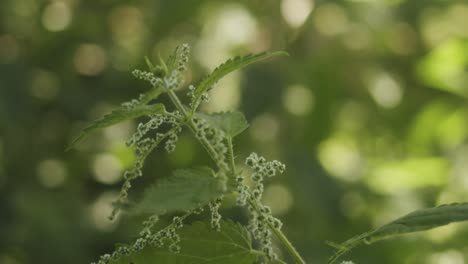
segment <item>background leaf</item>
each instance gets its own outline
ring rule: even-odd
[[[89,126],[81,131],[79,135],[71,142],[67,150],[73,147],[73,146],[91,133],[98,129],[110,126],[121,122],[127,120],[132,119],[151,114],[164,113],[165,108],[163,104],[154,104],[152,105],[139,105],[134,107],[130,109],[126,109],[122,107],[118,109],[113,111],[109,114],[104,115],[104,117],[95,121]]]
[[[205,204],[218,197],[226,191],[226,185],[220,177],[215,177],[213,171],[205,167],[200,168],[176,170],[172,176],[160,180],[153,186],[146,190],[142,200],[134,210],[137,213],[143,213],[160,214],[173,211],[180,211],[192,209],[197,207],[201,204]]]
[[[196,222],[189,226],[185,226],[178,232],[181,238],[180,246],[182,250],[177,255],[169,251],[167,247],[160,248],[154,247],[148,247],[141,251],[130,256],[125,257],[110,263],[117,264],[127,264],[131,263],[138,264],[151,264],[155,263],[162,264],[171,264],[175,263],[180,264],[216,264],[220,263],[227,264],[249,264],[254,263],[257,257],[263,254],[252,249],[252,243],[251,238],[247,230],[239,224],[224,220],[221,224],[221,231],[214,231],[207,222]]]
[[[248,128],[249,125],[244,115],[240,112],[221,112],[219,113],[213,113],[207,114],[199,113],[198,115],[207,121],[212,126],[216,128],[221,130],[226,133],[226,135],[232,138],[236,136]]]
[[[195,89],[195,107],[197,107],[200,100],[203,94],[204,93],[210,90],[213,85],[226,75],[235,70],[240,69],[246,66],[259,61],[272,57],[282,55],[288,55],[288,53],[281,51],[277,51],[275,52],[265,52],[256,54],[252,54],[245,56],[241,57],[239,56],[228,60],[224,63],[219,66],[209,75],[204,79],[201,82]]]
[[[436,207],[425,209],[415,211],[393,221],[376,229],[354,237],[337,246],[338,250],[328,263],[332,263],[338,259],[338,257],[355,247],[363,243],[367,243],[369,244],[379,240],[386,239],[397,235],[401,235],[414,232],[427,230],[449,224],[453,222],[465,221],[468,220],[468,203],[455,203],[453,204],[443,205]]]

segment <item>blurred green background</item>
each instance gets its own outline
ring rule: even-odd
[[[291,56],[272,59],[226,77],[213,92],[210,102],[203,107],[207,111],[238,109],[246,114],[252,126],[236,140],[239,163],[252,151],[288,164],[288,172],[267,182],[265,201],[284,222],[284,231],[309,263],[324,263],[333,250],[324,244],[326,240],[339,242],[415,209],[468,199],[468,5],[466,1],[345,0],[339,1],[299,0],[243,1],[207,0],[93,0],[0,0],[0,264],[38,263],[87,263],[112,250],[114,242],[131,242],[138,233],[142,219],[123,216],[115,223],[107,221],[111,204],[120,187],[123,170],[131,165],[133,156],[123,143],[136,126],[135,122],[125,122],[92,135],[72,151],[65,152],[66,145],[85,124],[147,89],[147,84],[132,78],[131,69],[144,68],[144,55],[154,58],[160,53],[165,56],[179,43],[188,42],[193,49],[187,81],[195,83],[217,65],[231,56],[266,50],[286,50]],[[359,263],[399,263],[459,264],[468,263],[468,224],[458,224],[356,249],[344,258]],[[144,187],[175,168],[207,163],[209,159],[189,134],[183,134],[175,153],[168,155],[161,150],[155,151],[146,164],[143,178],[136,181],[132,194],[135,199]],[[246,213],[228,208],[222,214],[242,220]]]

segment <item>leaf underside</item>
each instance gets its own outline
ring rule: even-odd
[[[283,51],[277,51],[275,52],[265,52],[256,54],[252,54],[241,57],[239,56],[228,60],[224,63],[219,66],[209,75],[199,83],[195,90],[195,99],[194,101],[198,103],[204,93],[210,90],[213,85],[226,75],[234,71],[256,62],[269,58],[276,56],[283,55],[289,55]]]
[[[183,211],[193,209],[206,204],[224,193],[226,188],[226,183],[223,184],[221,178],[215,177],[213,171],[205,167],[200,168],[176,170],[172,176],[161,179],[154,185],[146,190],[140,203],[139,202],[131,212],[139,213],[162,214],[175,211]]]
[[[71,142],[67,149],[68,150],[74,146],[80,141],[96,130],[110,126],[122,122],[126,120],[133,119],[143,116],[160,113],[164,113],[165,109],[163,104],[155,104],[151,105],[139,105],[132,108],[128,109],[122,107],[115,110],[110,113],[103,116],[102,118],[95,121],[90,125],[81,131],[79,135]]]
[[[454,203],[426,209],[418,210],[408,214],[389,223],[378,228],[352,238],[336,246],[338,249],[334,256],[330,258],[329,263],[334,263],[339,257],[355,247],[365,243],[369,244],[381,240],[390,238],[396,236],[421,231],[427,230],[442,226],[455,222],[465,221],[468,220],[468,203]]]
[[[196,222],[191,225],[182,227],[178,232],[181,238],[180,246],[181,248],[180,253],[175,254],[169,251],[166,245],[161,248],[150,246],[137,253],[122,258],[117,261],[111,261],[112,264],[152,264],[156,263],[161,264],[226,264],[253,264],[261,253],[252,249],[252,243],[251,238],[246,228],[237,223],[230,221],[221,221],[221,231],[214,231],[207,222]]]
[[[202,118],[206,120],[211,126],[216,128],[224,132],[227,136],[232,138],[236,136],[248,128],[249,124],[244,116],[241,112],[220,112],[218,113],[212,113],[208,114],[198,113],[197,115]]]

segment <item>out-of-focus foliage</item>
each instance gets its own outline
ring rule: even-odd
[[[270,1],[180,0],[94,1],[72,0],[37,1],[33,0],[2,0],[0,4],[0,263],[87,263],[112,250],[114,241],[131,241],[139,229],[141,219],[122,215],[114,223],[107,220],[122,179],[122,172],[132,164],[134,155],[122,144],[134,129],[135,122],[125,122],[89,136],[72,151],[64,152],[67,145],[88,122],[98,118],[119,104],[146,90],[145,84],[134,79],[130,73],[135,68],[143,68],[145,55],[157,62],[158,53],[165,56],[179,43],[189,42],[195,50],[187,82],[199,82],[212,68],[230,57],[268,50],[286,50],[291,56],[260,64],[224,78],[205,107],[205,111],[224,111],[240,109],[251,123],[248,132],[237,137],[236,148],[244,156],[254,150],[272,159],[277,157],[288,165],[287,173],[266,184],[265,201],[283,221],[284,231],[309,263],[324,263],[333,250],[324,243],[328,240],[341,241],[414,210],[457,201],[466,201],[468,197],[468,71],[468,4],[464,1],[411,1],[407,0],[341,1],[284,0]],[[357,263],[399,263],[462,264],[468,259],[467,237],[468,226],[461,224],[435,229],[427,233],[356,249],[347,256]],[[169,156],[158,150],[149,157],[144,169],[145,178],[138,180],[130,198],[140,198],[144,186],[174,169],[209,162],[203,150],[188,136],[181,135],[177,150]],[[246,215],[234,207],[225,209],[221,214],[243,221]]]

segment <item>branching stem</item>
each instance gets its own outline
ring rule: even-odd
[[[210,156],[215,163],[217,159],[218,155],[214,148],[212,146],[206,139],[197,137],[198,130],[193,120],[192,115],[188,113],[183,105],[177,96],[174,91],[170,90],[168,94],[171,100],[178,110],[182,113],[186,120],[186,124],[195,135],[196,137],[207,151]],[[268,222],[269,227],[293,258],[297,264],[304,264],[306,263],[297,251],[292,244],[282,232],[280,229],[274,227],[273,224]],[[236,170],[232,140],[232,138],[228,137],[227,140],[229,151],[228,149],[230,172],[231,176],[234,177],[236,176]],[[249,195],[249,204],[255,209],[257,213],[262,214],[262,213],[256,200],[250,197],[254,196]]]

